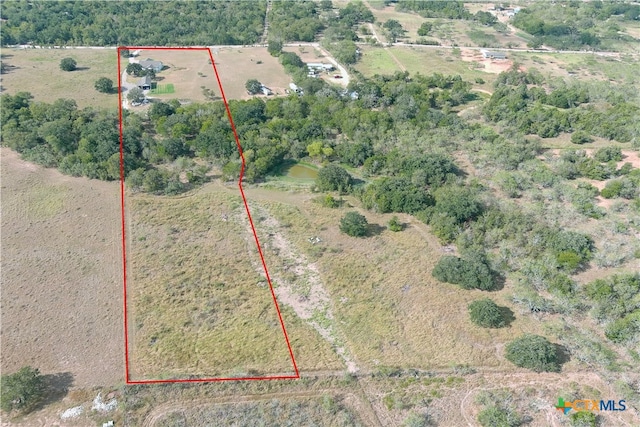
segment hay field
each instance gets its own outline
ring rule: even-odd
[[[144,195],[128,195],[127,211],[129,235],[128,255],[128,307],[132,379],[185,378],[191,375],[211,377],[231,377],[251,375],[293,374],[293,368],[269,289],[266,282],[253,237],[250,232],[241,200],[235,188],[227,189],[212,183],[206,190],[184,197],[169,198]],[[337,369],[340,364],[328,345],[309,327],[304,325],[285,309],[283,315],[296,357],[302,369]]]
[[[18,49],[2,48],[2,62],[10,66],[9,72],[1,75],[3,93],[31,92],[35,100],[50,103],[61,98],[74,99],[80,108],[90,106],[98,108],[118,108],[118,93],[106,94],[98,92],[94,87],[94,82],[103,76],[113,80],[115,87],[118,81],[116,55],[116,49],[81,49],[77,48],[59,49]],[[70,72],[63,71],[59,68],[60,60],[70,57],[77,61],[77,70]]]
[[[43,374],[58,375],[71,380],[67,387],[91,387],[117,384],[124,381],[121,240],[120,229],[119,186],[115,183],[64,176],[55,170],[43,168],[20,160],[17,154],[6,148],[1,148],[2,207],[2,294],[0,299],[2,316],[2,349],[1,368],[3,373],[11,373],[26,365],[39,368]]]

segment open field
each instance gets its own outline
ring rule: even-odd
[[[212,185],[204,191],[185,197],[172,198],[137,195],[130,195],[127,212],[130,230],[128,252],[129,275],[128,290],[129,333],[132,338],[131,353],[132,378],[139,379],[198,376],[215,377],[231,377],[247,375],[292,374],[293,368],[276,312],[252,236],[245,223],[246,214],[240,196],[234,194],[234,190]],[[284,316],[296,357],[300,357],[300,365],[307,369],[336,369],[341,366],[327,344],[307,326],[303,325],[285,310]]]
[[[473,86],[486,90],[492,90],[492,84],[496,76],[492,69],[485,69],[483,64],[474,65],[474,63],[460,59],[452,49],[441,49],[401,46],[395,46],[389,49],[397,59],[411,74],[418,73],[425,75],[430,75],[434,73],[449,74],[460,74],[462,78],[473,83],[477,77],[482,79],[487,83]],[[375,74],[391,74],[401,70],[385,49],[377,47],[362,46],[362,59],[356,64],[356,68],[366,76],[371,76]]]
[[[248,189],[247,194],[255,201],[265,205],[275,222],[259,227],[259,231],[282,235],[316,266],[323,287],[331,299],[332,318],[321,320],[333,325],[338,340],[343,340],[346,351],[352,355],[357,366],[361,369],[368,370],[387,365],[429,369],[467,363],[478,366],[510,367],[501,357],[501,344],[522,332],[540,332],[538,326],[519,317],[510,328],[499,330],[484,330],[469,323],[466,306],[469,302],[484,295],[478,291],[463,291],[452,285],[441,284],[431,277],[431,270],[444,250],[430,234],[425,226],[407,216],[401,216],[402,221],[410,222],[406,231],[398,234],[383,228],[391,216],[364,212],[372,225],[373,235],[363,240],[351,238],[339,232],[337,225],[345,210],[324,208],[312,201],[313,195],[277,193],[264,189]],[[494,295],[500,305],[512,306],[507,300],[510,291],[507,287]],[[282,266],[273,261],[274,275],[282,274]],[[267,259],[273,258],[273,247],[267,247]],[[319,236],[321,243],[313,244],[307,239]]]
[[[94,83],[101,77],[106,77],[110,79],[117,85],[117,66],[115,49],[14,49],[2,48],[2,62],[7,64],[11,67],[7,73],[1,75],[3,93],[13,94],[26,91],[32,93],[35,100],[49,103],[61,98],[74,99],[81,108],[89,106],[100,108],[118,108],[118,94],[103,94],[94,89]],[[71,57],[77,61],[78,70],[70,72],[62,71],[59,67],[61,59]]]
[[[250,79],[256,79],[273,90],[275,94],[283,94],[290,81],[277,59],[269,54],[265,48],[216,48],[212,51],[227,99],[248,99],[253,96],[247,94],[245,86],[246,81]],[[154,97],[161,99],[176,99],[198,102],[209,100],[203,93],[203,87],[212,90],[219,98],[220,92],[213,68],[210,63],[208,52],[204,51],[164,50],[141,50],[138,59],[150,58],[161,61],[169,68],[158,73],[159,80],[158,85],[173,84],[175,88],[175,93],[153,94]]]
[[[42,168],[20,160],[17,154],[3,147],[0,151],[2,163],[2,280],[2,373],[10,373],[25,365],[37,367],[45,374],[56,374],[72,378],[67,386],[86,387],[118,384],[124,379],[122,300],[122,278],[119,195],[119,186],[115,183],[65,176],[54,170]]]

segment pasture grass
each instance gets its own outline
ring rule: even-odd
[[[14,95],[19,92],[30,92],[36,101],[51,103],[56,100],[62,98],[75,100],[80,108],[89,106],[99,108],[118,108],[118,93],[106,94],[98,92],[94,87],[95,81],[102,77],[106,77],[112,80],[115,87],[118,81],[117,64],[117,54],[115,49],[26,49],[2,48],[2,62],[9,66],[9,71],[1,76],[2,82],[2,93],[8,93]],[[71,57],[77,61],[78,70],[70,72],[62,71],[59,66],[61,59]]]
[[[252,236],[244,221],[245,215],[240,196],[219,189],[175,198],[135,195],[129,196],[128,209],[130,233],[128,251],[129,276],[128,287],[129,332],[131,337],[132,371],[135,378],[172,378],[190,376],[243,376],[293,372],[287,348]],[[330,349],[311,328],[303,324],[284,308],[283,313],[295,353],[306,369],[335,368],[335,358]]]

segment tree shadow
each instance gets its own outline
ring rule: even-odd
[[[505,327],[510,327],[513,321],[515,321],[515,317],[514,313],[510,308],[502,306],[499,306],[498,308],[501,315],[505,322],[504,328]]]
[[[43,375],[43,379],[45,387],[44,397],[38,404],[33,407],[32,411],[37,411],[52,403],[62,400],[67,395],[69,388],[74,384],[74,375],[70,372]]]
[[[369,237],[380,235],[387,228],[378,224],[369,224],[368,223],[366,236]]]
[[[90,69],[90,67],[83,66],[79,66],[77,67],[76,67],[74,71],[85,71]]]
[[[492,273],[495,285],[491,290],[492,291],[497,291],[502,290],[505,286],[506,282],[506,278],[501,274],[498,273],[494,271],[492,271]]]
[[[564,364],[570,361],[571,359],[569,350],[564,346],[556,343],[553,344],[556,350],[557,357],[557,361],[558,365],[562,366]]]

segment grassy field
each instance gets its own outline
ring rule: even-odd
[[[324,287],[331,298],[332,319],[322,319],[334,324],[336,333],[361,369],[375,369],[380,365],[407,366],[425,369],[468,363],[479,366],[499,366],[509,369],[509,365],[502,360],[497,351],[501,344],[524,331],[535,331],[538,327],[524,319],[515,321],[510,328],[499,330],[484,330],[469,323],[466,305],[473,300],[484,294],[478,291],[463,291],[454,286],[442,284],[431,277],[431,270],[444,251],[423,225],[405,215],[401,219],[409,224],[406,231],[399,233],[390,232],[384,227],[392,215],[379,215],[369,212],[363,212],[372,225],[372,236],[365,239],[351,238],[340,233],[337,226],[346,209],[327,209],[312,201],[312,195],[278,193],[264,189],[250,189],[246,192],[253,200],[264,205],[279,225],[271,227],[267,232],[283,235],[317,267]],[[505,288],[493,296],[502,305],[512,306],[508,301],[509,289]],[[319,236],[321,243],[313,244],[307,239]],[[275,273],[283,268],[276,260],[273,264]],[[268,250],[266,256],[273,257],[273,253]],[[266,234],[268,228],[260,227]]]
[[[175,91],[174,85],[170,83],[166,84],[158,84],[155,88],[150,91],[150,94],[154,95],[169,94],[173,94]]]
[[[120,233],[118,223],[120,215],[118,184],[65,176],[55,171],[30,164],[19,159],[17,154],[6,148],[0,150],[2,190],[1,216],[2,220],[2,294],[0,300],[2,319],[1,331],[3,348],[1,369],[3,373],[11,373],[25,365],[37,367],[46,375],[68,377],[68,386],[89,387],[114,384],[123,381],[122,275]]]
[[[423,75],[430,75],[434,73],[449,74],[460,74],[464,79],[473,83],[477,77],[483,79],[486,83],[476,87],[486,90],[492,90],[491,84],[497,78],[495,74],[485,72],[481,69],[474,69],[473,63],[461,60],[454,49],[441,49],[414,47],[395,46],[389,49],[411,74],[419,73]],[[361,47],[363,53],[362,58],[355,67],[366,76],[371,76],[377,74],[391,74],[401,70],[385,49],[377,47],[368,47]]]
[[[151,378],[195,375],[202,376],[239,376],[251,373],[258,375],[294,372],[268,286],[264,278],[256,248],[246,223],[244,209],[239,195],[219,187],[209,187],[208,191],[181,198],[170,198],[135,195],[129,196],[128,211],[131,232],[128,253],[130,278],[128,307],[130,315],[129,331],[132,337],[132,366],[134,378]],[[339,368],[339,364],[327,345],[308,327],[303,325],[285,310],[285,321],[290,331],[295,354],[306,369]]]
[[[1,75],[3,92],[12,94],[25,91],[31,92],[36,101],[52,102],[60,98],[74,99],[80,108],[88,106],[110,108],[118,108],[118,94],[103,94],[94,89],[94,83],[101,77],[106,77],[112,80],[116,86],[118,79],[117,72],[116,49],[14,49],[2,48],[2,62],[10,66],[7,73]],[[71,57],[77,61],[78,70],[70,72],[62,71],[59,67],[61,59]]]

